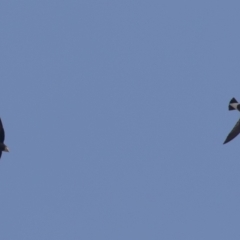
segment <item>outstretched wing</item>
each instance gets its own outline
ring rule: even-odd
[[[237,123],[236,123],[234,127],[228,135],[226,139],[223,144],[225,144],[235,138],[240,132],[240,118]]]

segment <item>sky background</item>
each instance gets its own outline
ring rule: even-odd
[[[94,240],[160,240],[210,240],[240,239],[240,136],[224,146],[222,142],[240,117],[237,111],[228,111],[229,100],[233,97],[240,101],[240,1],[195,1],[123,0],[119,1],[67,0],[45,0],[33,1],[1,0],[0,5],[0,113],[6,132],[6,143],[10,149],[10,153],[3,153],[0,164],[0,238],[6,240],[20,239],[25,240]]]

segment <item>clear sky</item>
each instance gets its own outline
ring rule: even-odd
[[[239,1],[226,1],[130,0],[112,1],[70,0],[42,0],[34,1],[1,0],[0,5],[0,76],[1,80],[0,113],[6,132],[6,143],[10,149],[10,153],[3,153],[0,164],[0,238],[4,240],[56,240],[211,240],[240,239],[240,136],[224,146],[223,141],[240,116],[237,111],[228,111],[228,102],[233,97],[240,101],[240,5]]]

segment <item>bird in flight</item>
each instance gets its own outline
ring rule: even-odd
[[[2,124],[1,117],[0,120],[0,157],[1,159],[2,151],[9,152],[9,151],[8,147],[4,144],[5,134],[5,132]]]
[[[240,119],[239,119],[231,131],[228,135],[226,139],[223,144],[225,144],[234,139],[240,132]],[[240,111],[240,102],[239,104],[235,98],[232,98],[229,103],[228,109],[231,110],[236,110]]]

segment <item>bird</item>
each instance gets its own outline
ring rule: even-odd
[[[0,159],[2,155],[3,150],[5,152],[9,152],[9,148],[4,144],[5,137],[5,133],[2,122],[1,117],[0,120]]]
[[[240,119],[239,119],[231,131],[228,135],[223,144],[225,144],[229,142],[235,138],[240,132]],[[232,98],[229,103],[228,107],[229,111],[232,110],[236,110],[240,111],[240,103],[238,103],[238,101],[234,98]]]

